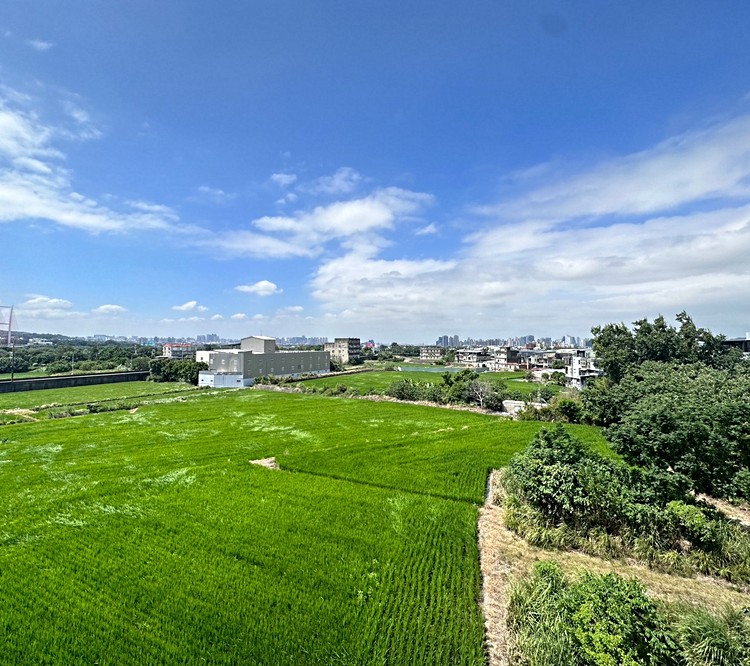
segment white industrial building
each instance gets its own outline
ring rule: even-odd
[[[240,387],[252,385],[257,377],[265,376],[286,377],[293,377],[304,374],[322,374],[330,372],[330,353],[322,351],[276,351],[276,342],[274,338],[262,336],[252,336],[241,339],[240,349],[224,349],[196,352],[196,361],[207,363],[208,369],[199,373],[199,386],[217,387]]]

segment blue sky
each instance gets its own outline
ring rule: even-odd
[[[438,336],[587,335],[592,325],[688,311],[698,324],[735,337],[750,329],[750,2],[509,2],[272,1],[206,2],[161,0],[36,2],[0,0],[0,245],[3,249],[0,305],[15,304],[20,329],[71,334],[186,335],[359,336],[383,341],[432,342]]]

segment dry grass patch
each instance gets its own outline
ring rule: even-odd
[[[281,469],[277,462],[275,457],[269,457],[269,458],[250,460],[249,463],[252,464],[275,470]]]

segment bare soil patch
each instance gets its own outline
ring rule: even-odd
[[[724,513],[729,517],[739,522],[745,529],[750,529],[750,507],[746,504],[742,506],[733,504],[724,500],[713,498],[703,494],[699,494],[698,498],[705,501]]]
[[[269,458],[250,460],[249,463],[252,464],[268,468],[268,469],[279,470],[280,468],[274,456]]]

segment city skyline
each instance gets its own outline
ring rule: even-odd
[[[97,334],[186,337],[208,329],[227,339],[260,333],[277,337],[352,335],[363,339],[431,341],[442,331],[471,330],[476,338],[510,337],[516,331],[566,331],[565,335],[588,336],[592,326],[688,312],[698,325],[734,338],[750,329],[745,295],[750,292],[750,46],[750,4],[733,0],[717,5],[694,1],[609,7],[590,0],[528,4],[480,0],[469,9],[440,0],[426,8],[397,2],[362,3],[285,1],[269,3],[179,1],[110,3],[99,0],[44,4],[43,11],[29,11],[29,2],[4,1],[0,22],[0,225],[3,255],[0,305],[14,305],[19,329],[87,336]]]

